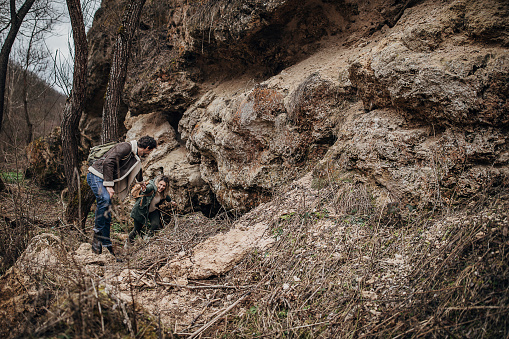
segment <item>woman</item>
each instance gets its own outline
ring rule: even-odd
[[[141,196],[137,199],[130,216],[134,219],[134,229],[129,235],[128,242],[132,243],[137,235],[142,233],[142,227],[149,222],[150,224],[148,235],[152,236],[156,230],[161,229],[161,225],[160,221],[161,215],[158,206],[165,201],[171,202],[171,198],[167,194],[169,187],[169,178],[163,175],[151,181],[146,185],[146,189],[141,191]]]

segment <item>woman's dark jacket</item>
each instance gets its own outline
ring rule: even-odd
[[[131,217],[135,220],[140,223],[145,224],[148,219],[149,209],[151,203],[157,191],[157,187],[153,179],[147,185],[145,190],[141,192],[142,196],[137,199],[133,208],[131,212]],[[161,199],[157,206],[161,204],[162,202],[166,201],[170,202],[171,198],[167,195],[166,197]]]

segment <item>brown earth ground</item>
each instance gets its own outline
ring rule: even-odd
[[[3,321],[11,321],[10,337],[33,335],[43,337],[78,331],[77,320],[83,321],[82,336],[119,336],[139,331],[141,337],[162,336],[195,337],[284,337],[288,336],[327,337],[354,334],[358,336],[408,336],[453,334],[468,337],[480,337],[483,331],[491,332],[484,337],[505,337],[507,333],[508,300],[509,196],[506,188],[493,189],[473,200],[468,208],[441,214],[419,211],[412,220],[401,220],[390,210],[370,211],[369,197],[361,186],[348,183],[341,185],[319,181],[309,174],[276,194],[276,198],[236,220],[225,214],[210,220],[199,214],[172,217],[155,237],[137,240],[133,247],[123,249],[123,242],[131,225],[119,221],[127,218],[129,203],[117,208],[118,218],[113,224],[113,239],[123,262],[116,262],[111,254],[92,255],[89,240],[93,219],[90,215],[85,231],[54,221],[63,212],[54,193],[25,188],[30,206],[41,212],[27,221],[35,237],[16,264],[2,278],[0,301]],[[8,184],[11,192],[2,194],[2,203],[11,213],[17,185]],[[224,263],[221,246],[230,242],[238,257]],[[264,231],[253,239],[241,232],[259,230],[262,224]],[[105,326],[116,319],[111,312],[120,309],[116,326]]]

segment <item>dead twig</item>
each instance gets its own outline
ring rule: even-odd
[[[221,300],[222,299],[218,298],[216,299],[210,300],[205,306],[199,314],[192,320],[190,324],[187,328],[183,330],[184,332],[191,329],[192,328],[196,326],[193,326],[200,316],[202,316],[205,311],[213,302]]]
[[[458,310],[462,311],[473,310],[494,309],[508,308],[505,306],[468,306],[464,307],[448,307],[444,310]]]
[[[238,300],[228,307],[209,322],[193,333],[191,335],[188,339],[192,339],[195,338],[204,331],[216,322],[224,315],[236,306],[248,296],[251,292],[252,291],[248,291],[238,299]]]
[[[91,279],[93,289],[95,296],[97,300],[98,308],[101,320],[102,333],[103,331],[103,334],[105,330],[104,325],[104,320],[102,312],[102,310],[99,298],[95,284],[93,279]]]
[[[165,258],[158,260],[151,265],[143,272],[141,274],[137,279],[135,283],[135,285],[138,285],[139,282],[145,274],[147,274],[149,270],[153,268],[153,267],[159,263],[168,259],[168,258],[165,257]]]
[[[253,287],[253,285],[242,286],[238,286],[218,285],[206,285],[202,286],[190,285],[192,286],[186,285],[182,285],[176,284],[157,281],[157,284],[165,286],[177,287],[177,288],[198,289],[243,289]]]
[[[262,338],[270,336],[273,336],[278,333],[295,330],[299,329],[312,327],[326,324],[330,325],[334,325],[338,323],[331,323],[328,321],[323,321],[325,322],[320,322],[312,324],[307,325],[303,325],[290,328],[282,329],[278,331],[273,332],[259,336],[255,337],[256,338]]]

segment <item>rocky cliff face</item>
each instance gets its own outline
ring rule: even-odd
[[[158,137],[160,146],[147,162],[149,176],[163,172],[173,178],[172,190],[182,212],[199,209],[213,214],[221,207],[244,212],[267,200],[278,186],[312,169],[317,187],[323,180],[363,185],[377,206],[394,206],[400,213],[408,213],[418,208],[431,208],[466,202],[481,191],[507,182],[509,154],[507,135],[509,103],[509,4],[503,0],[413,1],[282,1],[216,1],[164,1],[147,3],[137,39],[124,96],[127,136],[132,139],[148,133]],[[91,79],[89,109],[82,125],[87,134],[96,135],[108,66],[113,30],[103,30],[103,26],[110,23],[107,12],[122,5],[104,0],[89,36],[92,48],[90,63]]]

